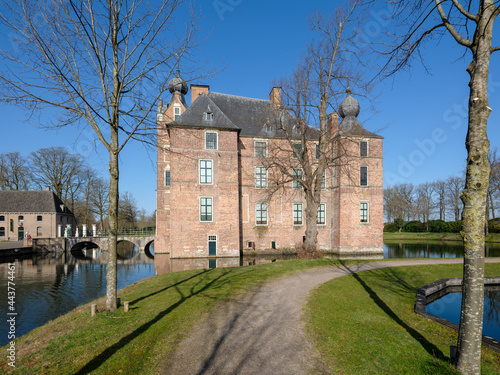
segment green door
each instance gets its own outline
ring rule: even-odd
[[[216,246],[216,241],[209,241],[209,256],[216,256],[216,250],[217,244]]]
[[[18,241],[22,241],[24,238],[24,228],[22,227],[18,227]]]

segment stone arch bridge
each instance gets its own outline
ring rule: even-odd
[[[71,250],[75,245],[80,244],[89,243],[93,243],[100,247],[104,251],[108,251],[108,237],[67,237],[66,240],[66,249]],[[154,235],[142,236],[127,235],[123,236],[118,236],[118,243],[123,241],[127,241],[132,243],[141,251],[148,251],[150,246],[154,241]]]

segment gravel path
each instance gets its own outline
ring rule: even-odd
[[[213,311],[195,328],[190,336],[181,343],[165,373],[175,375],[234,375],[238,374],[267,375],[274,375],[326,374],[320,365],[319,354],[306,338],[302,316],[302,308],[310,291],[315,287],[329,280],[352,273],[381,268],[412,265],[463,263],[463,259],[422,259],[367,263],[344,266],[312,269],[268,283],[251,293],[247,293],[236,301],[228,303]],[[500,262],[500,258],[488,258],[486,262]]]

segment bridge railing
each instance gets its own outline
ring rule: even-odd
[[[153,236],[157,233],[153,230],[148,228],[146,229],[119,229],[117,234],[119,235],[117,236]],[[93,237],[107,237],[110,233],[106,230],[98,230],[94,236],[93,234]],[[92,231],[91,230],[89,236],[92,236]]]

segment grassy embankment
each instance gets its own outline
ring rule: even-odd
[[[77,308],[16,340],[17,359],[14,371],[7,365],[6,356],[0,361],[0,373],[30,374],[154,374],[163,373],[162,369],[180,341],[201,318],[206,311],[221,303],[233,299],[240,293],[251,290],[266,281],[310,267],[336,265],[338,261],[323,259],[312,261],[295,260],[248,267],[185,271],[151,277],[136,283],[119,291],[120,300],[130,302],[130,311],[126,314],[121,307],[115,314],[101,313],[91,318],[89,304]],[[105,301],[102,297],[97,302],[99,310],[104,311]],[[1,353],[8,353],[5,346]]]
[[[437,241],[462,241],[462,236],[458,233],[442,233],[420,232],[413,233],[411,232],[384,232],[383,236],[384,240],[395,241],[424,241],[428,240]],[[500,233],[492,233],[486,236],[485,242],[500,243]]]
[[[101,313],[91,319],[88,303],[16,340],[16,368],[13,372],[4,359],[0,364],[0,373],[33,374],[152,374],[163,373],[162,369],[181,340],[209,309],[230,300],[268,280],[312,267],[335,265],[342,261],[324,259],[313,261],[294,260],[250,267],[187,271],[151,277],[118,291],[122,301],[130,301],[131,311],[125,314],[121,308],[116,314]],[[455,333],[412,312],[416,288],[442,277],[461,276],[461,266],[452,266],[418,267],[403,269],[388,269],[344,277],[319,289],[309,307],[313,317],[309,323],[327,364],[343,373],[378,373],[382,374],[425,373],[453,373],[447,361],[447,346],[455,344]],[[498,373],[500,356],[485,350],[483,362],[487,373]],[[500,266],[487,265],[488,274],[500,274]],[[104,299],[100,299],[97,304],[101,310],[104,306]]]
[[[456,345],[457,337],[456,332],[413,313],[416,289],[438,279],[450,277],[462,277],[462,265],[436,265],[392,268],[369,271],[336,279],[322,285],[311,294],[306,310],[309,332],[315,339],[322,356],[327,373],[352,374],[457,374],[450,364],[449,353],[449,345]],[[483,347],[482,366],[482,374],[500,374],[500,354]],[[486,276],[500,275],[500,264],[486,264]]]

